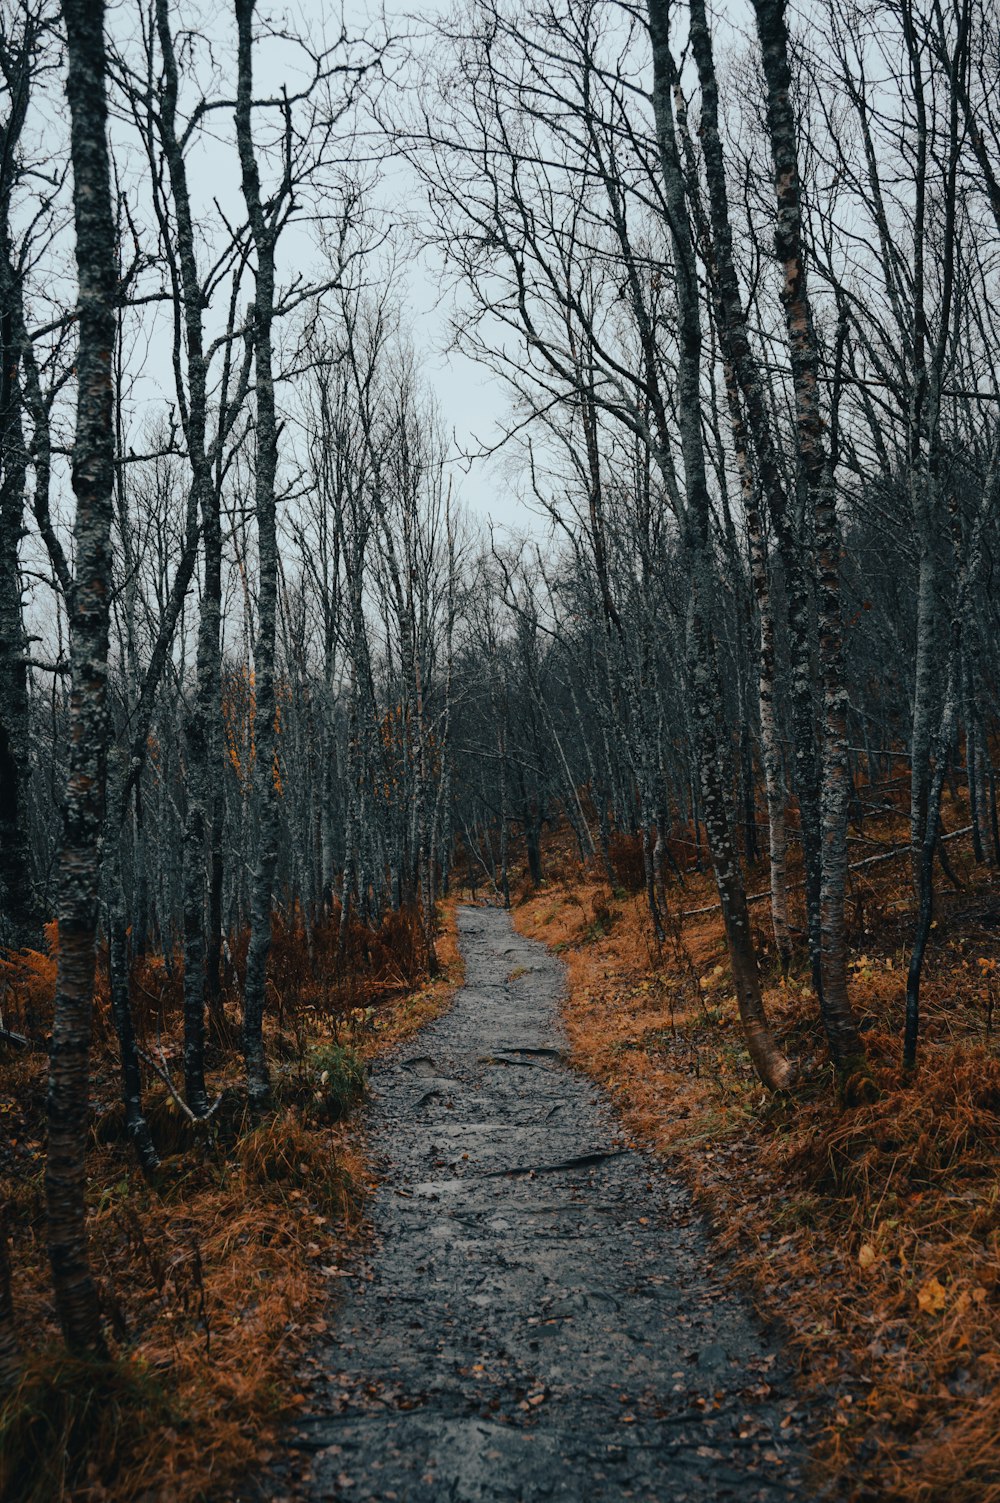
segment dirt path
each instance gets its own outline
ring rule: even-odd
[[[565,1066],[558,1017],[561,966],[541,945],[517,936],[500,910],[464,909],[459,917],[467,981],[449,1013],[426,1029],[406,1054],[375,1071],[371,1139],[388,1172],[373,1209],[375,1235],[366,1266],[348,1280],[322,1379],[296,1429],[302,1470],[295,1497],[468,1502],[559,1498],[602,1500],[801,1500],[799,1415],[782,1367],[745,1305],[713,1275],[711,1250],[685,1193],[642,1154],[627,1148],[596,1088]]]

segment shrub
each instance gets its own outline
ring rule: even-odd
[[[314,1049],[310,1056],[311,1071],[315,1079],[318,1111],[322,1119],[329,1122],[339,1121],[358,1100],[362,1099],[366,1092],[366,1072],[364,1062],[354,1049],[334,1042]]]

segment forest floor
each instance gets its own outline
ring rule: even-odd
[[[779,1038],[798,1068],[798,1082],[787,1098],[768,1097],[749,1068],[732,990],[721,922],[710,877],[688,873],[684,887],[671,886],[668,940],[656,945],[645,899],[583,871],[564,840],[550,855],[548,881],[515,905],[516,928],[558,950],[569,969],[564,1015],[572,1061],[608,1091],[628,1128],[685,1179],[715,1228],[716,1246],[732,1254],[734,1275],[765,1318],[779,1324],[799,1374],[799,1391],[829,1417],[815,1450],[821,1473],[860,1503],[996,1503],[1000,1489],[1000,1064],[993,1028],[1000,972],[1000,888],[996,873],[973,863],[967,842],[948,845],[955,885],[942,878],[925,974],[920,1064],[912,1080],[900,1070],[901,1029],[912,920],[905,858],[864,868],[852,874],[852,989],[880,1094],[875,1104],[842,1108],[836,1099],[804,956],[785,983],[773,963],[766,902],[752,907],[759,949],[770,965],[766,998]],[[864,823],[874,849],[906,839],[902,822]]]
[[[880,1095],[874,1103],[843,1108],[837,1101],[803,955],[783,981],[773,963],[765,901],[752,908],[772,1019],[799,1076],[787,1097],[766,1097],[745,1058],[711,878],[690,871],[669,889],[668,939],[657,946],[637,879],[636,850],[618,849],[613,884],[576,860],[564,831],[547,840],[544,886],[518,889],[515,928],[559,953],[567,977],[559,1023],[559,963],[488,908],[461,917],[470,975],[450,1012],[461,974],[455,900],[445,906],[441,977],[332,1014],[321,996],[292,1003],[293,945],[268,1028],[278,1108],[261,1126],[245,1120],[236,1060],[220,1052],[211,1087],[222,1092],[216,1143],[197,1143],[165,1088],[148,1092],[147,1108],[165,1165],[153,1186],[142,1181],[124,1141],[106,1002],[99,1010],[89,1194],[93,1258],[116,1358],[100,1371],[61,1357],[48,1282],[42,1201],[45,1055],[6,1055],[0,1094],[0,1150],[19,1324],[28,1356],[22,1390],[0,1413],[0,1495],[6,1503],[178,1503],[255,1496],[263,1464],[268,1497],[507,1498],[554,1495],[661,1496],[665,1474],[675,1496],[824,1497],[830,1489],[863,1503],[1000,1503],[1000,1062],[993,1028],[1000,991],[1000,884],[959,839],[951,843],[926,970],[920,1067],[910,1080],[900,1073],[900,1029],[912,915],[905,860],[880,861],[851,875],[852,989]],[[893,851],[906,832],[894,815],[865,820],[862,851]],[[20,961],[19,984],[49,995],[55,961],[42,955]],[[359,1064],[371,1066],[376,1098],[370,1113],[342,1115],[362,1080]],[[140,980],[169,1024],[168,982],[149,967]],[[383,1463],[378,1475],[357,1464],[364,1447]],[[176,1071],[178,1038],[157,1036]],[[949,829],[962,825],[964,809],[948,806]]]
[[[748,1300],[727,1283],[690,1195],[650,1154],[632,1146],[603,1092],[566,1065],[566,1039],[558,1018],[564,968],[545,948],[512,932],[509,916],[496,908],[466,908],[459,917],[467,979],[453,1006],[408,1048],[381,1059],[374,1071],[369,1140],[385,1177],[371,1204],[372,1232],[347,1271],[335,1320],[308,1353],[309,1399],[294,1425],[290,1452],[276,1460],[267,1489],[270,1498],[526,1503],[544,1497],[766,1503],[820,1495],[802,1480],[804,1414],[783,1360],[754,1317]]]
[[[43,1168],[46,1055],[5,1053],[0,1086],[0,1178],[4,1185],[15,1306],[26,1359],[22,1385],[0,1410],[0,1496],[4,1503],[175,1503],[230,1497],[237,1481],[266,1458],[282,1426],[305,1398],[296,1386],[300,1355],[326,1330],[339,1286],[340,1265],[359,1236],[372,1179],[360,1115],[349,1108],[364,1091],[365,1066],[448,1007],[461,978],[453,902],[443,904],[439,977],[332,1016],[319,1003],[293,1008],[287,996],[265,1025],[277,1107],[258,1126],[246,1118],[237,1050],[218,1050],[208,1087],[222,1096],[210,1140],[198,1141],[164,1085],[147,1092],[146,1110],[163,1163],[152,1185],[144,1180],[123,1137],[114,1042],[103,999],[98,1007],[93,1120],[87,1163],[91,1257],[115,1352],[110,1364],[72,1362],[63,1353],[54,1317],[45,1248]],[[159,993],[159,1056],[176,1074],[180,1050],[177,999],[166,983]],[[31,954],[16,961],[18,984],[29,975],[41,1013],[51,1001],[56,966],[52,954]],[[157,983],[144,971],[145,991]]]

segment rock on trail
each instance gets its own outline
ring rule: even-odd
[[[321,1373],[268,1487],[268,1496],[428,1503],[432,1500],[638,1499],[660,1503],[737,1498],[746,1503],[805,1498],[800,1469],[804,1453],[790,1379],[745,1302],[714,1273],[711,1247],[685,1192],[646,1155],[629,1147],[598,1089],[566,1066],[558,1014],[562,965],[538,943],[517,936],[499,909],[462,909],[459,924],[467,980],[450,1011],[373,1072],[372,1145],[386,1172],[373,1206],[374,1235],[362,1265],[340,1280],[331,1345],[317,1351]]]

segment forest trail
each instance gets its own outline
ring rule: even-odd
[[[714,1254],[686,1193],[647,1157],[626,1144],[598,1090],[566,1065],[558,1014],[562,964],[538,943],[518,936],[499,909],[463,909],[459,920],[467,978],[450,1011],[374,1072],[370,1135],[386,1175],[373,1205],[374,1236],[362,1265],[341,1280],[331,1345],[316,1352],[322,1370],[290,1441],[298,1453],[278,1466],[269,1496],[469,1503],[533,1499],[778,1500],[802,1498],[800,1413],[779,1354],[766,1342],[750,1310],[713,1269]]]

